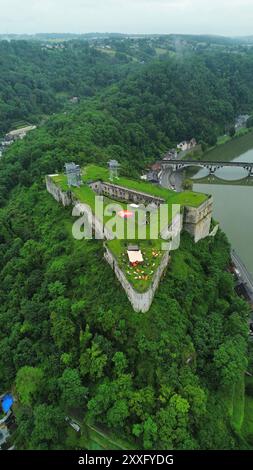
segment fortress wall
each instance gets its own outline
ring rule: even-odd
[[[160,235],[166,243],[166,241],[168,241],[172,240],[172,237],[176,237],[178,235],[177,234],[181,233],[181,232],[183,228],[183,214],[180,213],[174,217],[170,225],[161,230]]]
[[[183,222],[183,228],[193,236],[195,243],[209,235],[213,208],[213,198],[211,197],[198,208],[188,207],[190,206],[184,208]],[[112,198],[116,198],[125,201],[148,204],[152,202],[158,204],[164,201],[160,198],[149,196],[145,194],[123,188],[119,186],[99,181],[90,184],[90,187],[99,194],[104,194]],[[74,196],[70,190],[66,191],[61,190],[54,182],[52,178],[53,175],[46,175],[46,186],[48,191],[54,198],[58,202],[64,206],[68,206],[72,204],[82,204]],[[95,228],[100,237],[110,240],[114,238],[113,234],[103,226],[102,222],[93,215],[93,228]]]
[[[184,229],[193,236],[195,243],[204,238],[208,236],[210,231],[211,221],[213,209],[213,198],[211,197],[197,208],[189,207],[185,207],[184,211],[183,226]]]
[[[90,187],[96,192],[101,195],[107,196],[112,199],[116,199],[120,201],[125,202],[140,204],[148,204],[155,203],[157,206],[165,202],[165,200],[161,198],[137,191],[129,189],[124,187],[109,183],[106,183],[99,181],[90,183]]]
[[[133,308],[137,312],[141,312],[145,313],[149,310],[153,300],[156,291],[159,285],[162,276],[169,263],[170,257],[169,252],[165,251],[161,262],[154,276],[152,283],[150,287],[146,292],[142,293],[137,292],[129,282],[123,272],[120,268],[116,259],[106,245],[105,250],[104,257],[111,267],[124,290]]]
[[[53,196],[56,201],[60,203],[64,206],[68,206],[72,204],[72,196],[71,191],[62,191],[54,182],[51,176],[57,176],[55,175],[47,175],[46,178],[46,187],[48,192]]]
[[[108,230],[98,218],[93,214],[92,213],[92,218],[91,223],[92,221],[92,227],[98,239],[105,239],[110,240],[114,239],[114,236],[112,232]],[[88,220],[88,218],[90,214],[90,207],[86,204],[79,202],[81,201],[75,200],[75,205],[80,214],[82,214],[86,215]]]
[[[149,310],[162,276],[168,265],[170,260],[170,256],[169,251],[164,251],[164,255],[158,268],[154,275],[151,286],[146,292],[142,293],[136,291],[127,279],[124,273],[119,266],[118,262],[106,245],[105,250],[104,257],[111,267],[124,290],[133,308],[137,312],[141,312],[145,313]],[[213,198],[211,197],[198,208],[189,207],[185,207],[183,216],[179,216],[180,218],[179,224],[193,236],[195,243],[209,235],[213,208]],[[165,202],[161,199],[123,188],[119,186],[98,181],[90,184],[90,186],[96,193],[106,195],[112,198],[132,202],[148,204],[152,202],[158,204]],[[46,176],[46,184],[47,190],[55,199],[64,206],[68,206],[73,205],[78,207],[77,215],[82,214],[90,215],[90,209],[88,205],[80,202],[70,190],[66,191],[62,191],[54,182],[52,178],[53,174]],[[104,227],[102,222],[92,213],[91,223],[97,234],[100,239],[113,240],[114,234]],[[169,228],[164,230],[162,234],[164,237],[167,232],[174,232],[174,220]],[[211,235],[216,235],[214,230]]]
[[[211,237],[215,237],[218,232],[219,228],[219,224],[218,224],[213,228],[212,232],[209,233],[210,238]]]

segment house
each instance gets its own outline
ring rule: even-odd
[[[79,98],[75,96],[73,98],[72,96],[69,100],[69,102],[73,104],[77,104],[79,100]]]
[[[157,162],[151,166],[149,171],[147,175],[147,180],[151,182],[159,183],[159,179],[162,168],[161,162]]]
[[[247,122],[250,117],[250,115],[246,115],[248,114],[244,115],[240,115],[236,118],[235,125],[235,129],[236,131],[241,129],[247,125]]]
[[[184,141],[177,145],[177,148],[181,150],[181,151],[185,151],[193,149],[197,144],[197,142],[195,138],[193,138],[189,141]]]
[[[190,147],[190,149],[194,148],[195,146],[196,148],[197,142],[195,138],[192,138],[189,143]]]
[[[163,157],[163,161],[165,161],[177,159],[178,153],[176,149],[172,149],[168,151]]]
[[[177,145],[177,147],[180,151],[184,151],[188,150],[188,145],[187,141],[184,141],[180,143]]]

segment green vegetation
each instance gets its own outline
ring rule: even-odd
[[[101,450],[117,450],[121,449],[126,450],[131,450],[135,449],[134,441],[130,442],[125,440],[120,436],[100,426],[95,425],[87,420],[82,423],[79,418],[74,417],[74,421],[80,425],[80,431],[78,434],[72,429],[68,429],[66,442],[68,449],[78,449]]]
[[[231,422],[234,428],[239,432],[241,429],[244,418],[245,404],[245,388],[244,377],[243,377],[237,381],[234,385],[233,390],[233,411],[232,418]]]
[[[161,240],[152,240],[138,241],[138,245],[143,254],[143,263],[139,266],[130,266],[127,254],[128,240],[120,240],[115,239],[105,243],[117,260],[120,267],[123,271],[127,279],[138,292],[145,292],[150,287],[155,273],[160,264],[161,261],[164,254],[161,248]]]
[[[144,181],[136,180],[123,177],[119,177],[114,183],[115,184],[147,194],[153,195],[164,199],[164,201],[170,205],[175,204],[180,204],[183,206],[197,207],[207,200],[208,196],[200,193],[195,193],[191,191],[186,191],[182,193],[174,193],[176,192],[152,184]],[[83,176],[82,178],[84,182],[98,181],[99,180],[111,183],[109,177],[109,169],[101,167],[97,165],[89,165],[82,169]],[[87,185],[84,185],[80,188],[74,188],[70,189],[81,199],[81,202],[86,202],[90,201],[90,192]],[[62,174],[51,177],[58,186],[64,191],[68,190],[67,180],[66,175]]]
[[[252,391],[253,387],[253,377],[247,377],[246,380],[246,388],[245,403],[244,418],[243,423],[241,429],[241,433],[244,439],[250,444],[251,448],[253,448],[253,395]]]
[[[1,107],[0,124],[0,135],[12,128],[20,127],[27,122],[38,123],[50,114],[60,110],[64,107],[71,109],[69,98],[76,96],[80,98],[84,98],[92,96],[100,89],[111,84],[127,73],[127,65],[130,59],[117,57],[105,54],[95,48],[91,48],[88,44],[80,42],[66,43],[63,49],[57,49],[51,50],[44,47],[41,43],[22,41],[0,41],[1,72],[0,83],[0,103]]]
[[[130,265],[127,255],[127,242],[131,240],[127,236],[127,222],[123,221],[124,225],[125,240],[114,240],[107,242],[107,246],[114,255],[127,278],[138,292],[143,292],[147,290],[152,282],[155,273],[162,259],[162,253],[161,248],[162,238],[151,239],[152,221],[151,219],[146,229],[147,240],[138,243],[142,251],[144,262],[140,267],[134,267]],[[207,199],[207,195],[188,191],[178,194],[146,182],[119,177],[114,183],[115,184],[141,192],[163,198],[165,203],[169,204],[168,211],[168,221],[171,221],[172,215],[172,204],[180,204],[182,207],[187,205],[197,207]],[[88,204],[94,214],[96,205],[95,202],[96,193],[88,186],[87,182],[101,180],[109,183],[109,170],[95,165],[89,165],[82,169],[83,179],[84,183],[78,188],[72,187],[71,191],[77,197],[80,202]],[[104,197],[103,206],[103,226],[114,217],[116,224],[122,220],[118,215],[108,216],[104,215],[106,205],[110,203],[113,204],[113,200]],[[52,179],[63,191],[69,190],[66,176],[62,174],[53,176]],[[134,239],[138,239],[138,221],[135,216],[135,230]],[[163,222],[160,219],[160,211],[158,208],[158,213],[160,228],[161,231]],[[122,208],[127,208],[127,205],[121,203]]]
[[[204,154],[203,159],[210,161],[230,161],[242,154],[245,153],[252,148],[253,144],[253,130],[244,134],[244,133],[238,137],[236,137],[218,146]]]
[[[111,39],[115,56],[96,51],[97,44],[69,42],[64,50],[39,51],[40,42],[0,42],[2,73],[0,87],[2,111],[1,128],[3,133],[14,121],[35,119],[64,107],[64,112],[54,115],[22,141],[14,143],[4,154],[0,164],[0,375],[1,392],[13,388],[18,399],[15,410],[17,425],[15,444],[16,449],[64,449],[85,447],[110,448],[115,446],[114,436],[121,436],[123,449],[128,441],[139,449],[236,449],[250,445],[252,433],[252,394],[246,382],[245,410],[242,427],[242,385],[238,382],[247,370],[253,374],[252,349],[247,366],[249,309],[246,303],[235,294],[233,277],[227,270],[230,260],[230,245],[222,232],[195,245],[189,235],[183,233],[180,249],[172,253],[171,265],[161,283],[149,312],[142,314],[134,312],[110,267],[103,259],[103,242],[98,240],[76,241],[71,234],[72,219],[70,208],[62,208],[45,190],[45,174],[62,173],[65,161],[74,161],[82,166],[97,165],[104,167],[111,157],[121,162],[122,182],[133,187],[140,171],[180,140],[194,137],[212,146],[239,112],[253,109],[252,83],[253,57],[251,51],[226,52],[227,43],[217,39],[221,52],[212,49],[212,39],[188,37],[188,42],[199,50],[198,55],[191,49],[178,55],[172,40],[165,46],[176,54],[168,58],[166,54],[157,59],[154,48],[163,46],[163,38],[157,38],[153,47],[149,40],[123,41],[119,38]],[[75,439],[71,427],[64,417],[71,416],[75,407],[82,409],[82,437]],[[168,193],[169,200],[198,205],[204,196],[186,192],[179,195]],[[66,95],[84,97],[76,107],[66,103]],[[92,166],[85,178],[94,178],[98,168]],[[205,41],[211,46],[205,49],[199,43]],[[92,198],[83,185],[84,197]],[[58,184],[66,184],[62,175]],[[118,247],[114,244],[112,249],[119,254]],[[91,429],[84,434],[87,422]],[[107,178],[104,168],[101,177]],[[129,55],[137,61],[128,61]]]
[[[148,194],[159,197],[164,199],[164,203],[168,203],[168,219],[170,222],[172,215],[172,204],[178,204],[184,207],[185,206],[198,207],[207,200],[208,196],[207,195],[190,191],[185,191],[181,193],[177,193],[146,182],[119,177],[114,184]],[[94,165],[89,165],[82,170],[83,175],[82,179],[84,183],[79,188],[72,187],[71,191],[80,202],[88,204],[94,213],[95,211],[95,199],[96,193],[91,189],[87,183],[102,180],[100,181],[110,182],[109,177],[109,171],[105,168]],[[68,191],[67,178],[63,173],[59,175],[53,175],[51,180],[64,191]],[[113,204],[115,201],[105,196],[104,201],[104,205],[111,203]],[[106,216],[105,214],[103,221],[105,223],[112,218],[110,216]],[[127,208],[127,203],[121,203],[122,208]],[[147,236],[149,239],[149,230],[147,230]]]

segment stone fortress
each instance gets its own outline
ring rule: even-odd
[[[154,274],[152,282],[147,291],[141,293],[135,290],[133,286],[128,280],[120,267],[117,259],[107,246],[106,241],[114,239],[114,235],[104,228],[102,221],[98,220],[93,213],[92,220],[92,224],[102,235],[105,241],[104,245],[105,249],[104,257],[111,267],[120,283],[125,291],[128,298],[131,303],[134,310],[138,312],[147,312],[151,306],[154,296],[164,272],[169,264],[170,258],[169,252],[165,251],[162,257],[159,267]],[[130,189],[112,182],[107,182],[100,180],[85,182],[97,194],[109,197],[110,199],[129,203],[149,205],[152,204],[157,207],[166,202],[163,198],[140,191]],[[186,230],[193,238],[196,243],[210,235],[210,231],[213,207],[213,198],[209,197],[198,207],[184,206],[181,218],[181,230]],[[81,201],[77,199],[71,187],[67,190],[63,190],[53,179],[60,175],[46,175],[46,182],[47,191],[60,203],[64,206],[78,206],[83,214],[88,213],[89,207]],[[170,232],[173,224],[173,220],[171,226],[167,228]]]
[[[158,207],[160,204],[165,203],[164,199],[145,193],[131,189],[129,189],[119,185],[100,181],[97,181],[88,185],[99,195],[102,195],[122,202],[140,204],[148,205],[150,204],[154,204]]]

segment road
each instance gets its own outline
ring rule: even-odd
[[[171,172],[170,170],[166,170],[164,171],[163,171],[161,176],[160,181],[161,186],[167,189],[174,189],[178,192],[182,191],[182,173],[178,172]]]
[[[183,179],[182,172],[178,171],[174,171],[170,168],[168,167],[167,169],[163,169],[160,181],[161,186],[162,186],[167,189],[174,189],[178,192],[182,192],[182,187]],[[177,154],[177,158],[175,160],[171,160],[171,162],[174,162],[181,161],[183,158],[187,153],[187,151],[184,152],[182,151]]]
[[[250,298],[253,303],[253,279],[251,275],[248,271],[246,267],[238,255],[235,251],[236,250],[232,250],[231,253],[231,257],[234,264],[238,270],[240,274],[242,280],[245,285],[246,288]]]

